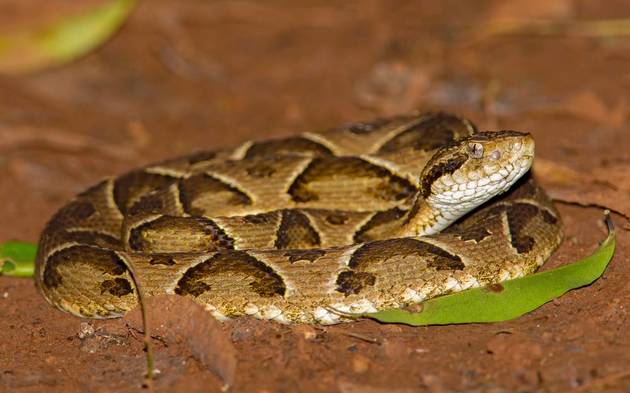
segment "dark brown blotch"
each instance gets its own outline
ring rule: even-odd
[[[242,274],[247,276],[252,280],[244,280],[249,282],[249,288],[262,297],[284,296],[286,288],[280,276],[276,273],[267,265],[243,251],[228,250],[217,253],[207,260],[187,270],[183,276],[179,281],[175,290],[176,294],[184,295],[188,294],[197,297],[208,291],[212,291],[211,286],[207,284],[204,280],[208,278],[215,278],[223,274],[229,275]]]
[[[282,139],[265,141],[253,143],[245,154],[245,159],[250,159],[254,157],[266,157],[287,154],[302,154],[316,156],[329,156],[334,154],[328,148],[318,143],[302,137],[291,137]]]
[[[376,278],[374,274],[367,272],[344,271],[339,274],[336,281],[337,291],[342,293],[346,296],[360,293],[365,287],[374,285],[376,281]]]
[[[185,276],[178,284],[177,288],[175,289],[175,293],[180,295],[184,295],[188,294],[196,298],[212,288],[208,284]]]
[[[411,147],[415,150],[430,151],[439,148],[468,136],[474,132],[474,126],[468,120],[452,115],[444,113],[428,114],[417,123],[412,125],[407,129],[397,135],[381,147],[378,152],[379,154],[396,152],[404,148]]]
[[[526,235],[520,235],[512,238],[512,246],[516,249],[519,254],[528,252],[532,250],[535,243],[535,241],[533,237]]]
[[[485,239],[492,233],[481,225],[476,225],[471,227],[465,228],[460,227],[456,225],[452,225],[452,226],[443,231],[443,233],[451,234],[464,241],[473,241],[477,243]]]
[[[114,183],[114,200],[120,211],[124,214],[128,211],[132,204],[139,200],[142,196],[159,189],[165,188],[179,180],[177,177],[148,173],[143,170],[137,170],[126,174],[116,179]]]
[[[224,194],[224,203],[228,205],[241,206],[248,206],[253,203],[252,199],[243,191],[232,185],[224,182],[206,173],[201,173],[182,180],[178,183],[179,199],[185,212],[191,215],[203,215],[204,212],[197,209],[193,206],[195,200],[200,197],[209,196],[211,197]]]
[[[327,222],[332,225],[343,225],[347,222],[349,218],[346,214],[340,213],[331,213],[325,217],[326,222]]]
[[[165,215],[154,220],[141,224],[130,231],[128,243],[131,250],[141,252],[193,252],[212,251],[234,248],[234,242],[215,222],[203,217],[181,217]]]
[[[199,151],[201,152],[194,153],[188,156],[187,159],[190,165],[192,165],[196,164],[200,162],[209,161],[213,160],[216,156],[216,152],[212,151]]]
[[[458,256],[454,256],[436,247],[434,251],[436,256],[434,259],[427,262],[427,267],[436,269],[437,271],[444,270],[462,270],[466,267]]]
[[[558,220],[558,218],[554,215],[552,214],[548,211],[544,209],[541,209],[543,219],[545,223],[552,225],[557,224]]]
[[[464,164],[468,159],[468,155],[462,153],[458,153],[446,161],[436,164],[428,163],[426,166],[433,165],[429,171],[423,176],[422,183],[422,195],[425,199],[430,195],[432,184],[439,178],[446,174],[452,174]]]
[[[312,160],[307,166],[300,175],[297,176],[289,187],[287,191],[293,201],[299,203],[306,203],[319,200],[319,195],[313,191],[309,189],[308,184],[313,176],[309,175],[318,165],[319,160]]]
[[[173,257],[168,255],[163,255],[155,254],[150,258],[149,263],[151,265],[155,265],[172,266],[176,264],[176,263]]]
[[[496,206],[491,206],[484,210],[487,217],[491,217],[493,218],[498,217],[506,211],[507,207],[504,205],[494,205]]]
[[[374,239],[374,236],[370,234],[375,230],[384,225],[389,224],[400,219],[405,215],[405,211],[397,207],[383,211],[378,212],[371,217],[369,221],[364,224],[355,234],[353,238],[355,243],[363,243]]]
[[[380,184],[372,189],[366,190],[377,198],[389,201],[399,201],[415,193],[416,189],[408,180],[395,175],[385,168],[375,165],[360,158],[348,156],[344,157],[322,157],[313,159],[300,175],[296,177],[287,192],[295,202],[304,203],[319,200],[319,195],[309,187],[311,182],[335,179],[341,183],[345,179],[354,180],[361,178],[381,180]]]
[[[320,237],[316,230],[312,226],[308,217],[300,211],[287,209],[282,211],[282,220],[277,232],[275,244],[275,249],[301,249],[314,248],[320,246]]]
[[[59,236],[58,241],[68,242],[68,243],[72,242],[84,245],[96,246],[107,249],[116,250],[121,250],[125,247],[120,240],[110,235],[91,231],[74,231],[70,232],[66,231],[60,231],[55,234]]]
[[[141,214],[157,214],[161,212],[164,208],[164,203],[161,193],[153,192],[149,194],[144,196],[137,202],[132,205],[129,209],[129,214],[133,216]]]
[[[367,243],[358,248],[351,256],[348,266],[353,269],[363,269],[374,263],[399,256],[404,257],[410,255],[416,254],[418,245],[416,240],[404,238],[399,238],[395,239],[379,240]]]
[[[53,264],[51,260],[49,260],[44,270],[43,275],[43,282],[47,288],[56,288],[63,283],[63,278],[57,270],[57,263]]]
[[[85,220],[92,216],[96,211],[96,210],[92,204],[87,202],[74,202],[68,206],[71,211],[67,213],[80,220]]]
[[[426,258],[428,266],[440,270],[462,270],[465,266],[459,257],[431,244],[419,240],[408,238],[398,238],[394,239],[380,240],[366,243],[355,251],[351,257],[348,266],[354,270],[363,270],[367,269],[372,265],[385,262],[390,259],[411,257]]]
[[[75,225],[81,225],[83,221],[93,216],[96,210],[92,204],[88,202],[77,201],[73,201],[61,208],[51,219],[48,224],[52,231],[55,231]]]
[[[274,222],[274,218],[275,218],[278,212],[273,211],[271,212],[242,216],[243,221],[250,224],[258,225],[263,224],[261,225],[266,225]]]
[[[121,278],[116,278],[114,279],[106,280],[102,282],[100,286],[101,290],[101,294],[108,292],[114,296],[120,297],[124,296],[133,292],[131,284],[127,279]]]
[[[374,188],[367,190],[378,199],[385,201],[399,201],[409,197],[416,191],[411,184],[401,178],[396,177],[392,177],[387,181],[382,182]]]
[[[535,241],[532,237],[524,233],[524,230],[528,223],[539,214],[539,208],[531,204],[525,203],[516,203],[506,208],[508,226],[511,237],[511,244],[516,249],[519,254],[528,252],[532,250],[534,245]]]
[[[289,262],[292,263],[299,261],[303,261],[314,262],[321,257],[327,253],[323,250],[314,249],[308,250],[309,249],[304,250],[300,250],[296,249],[297,250],[290,250],[286,251],[283,255],[288,258]]]
[[[126,264],[122,261],[114,251],[97,248],[85,245],[78,245],[63,249],[52,254],[48,259],[43,272],[44,284],[50,288],[55,288],[62,284],[63,279],[58,269],[62,266],[66,266],[71,269],[88,269],[97,273],[95,276],[106,274],[117,276],[124,274],[127,270]]]
[[[319,199],[319,195],[305,187],[301,186],[297,183],[294,182],[290,187],[288,191],[289,195],[291,195],[292,200],[297,203],[306,203],[320,200]]]
[[[253,166],[246,169],[247,174],[252,177],[259,178],[267,178],[272,176],[276,171],[276,169],[269,165],[265,164],[261,164]]]

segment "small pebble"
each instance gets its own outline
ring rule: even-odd
[[[87,322],[83,322],[80,324],[80,328],[78,334],[77,334],[80,339],[84,339],[85,338],[93,335],[95,331],[93,326]]]

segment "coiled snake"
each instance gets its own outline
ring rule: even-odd
[[[542,264],[560,243],[562,235],[558,212],[543,192],[528,175],[535,151],[531,135],[514,131],[478,132],[469,120],[442,113],[421,115],[417,114],[348,125],[332,130],[305,133],[284,139],[244,143],[238,148],[204,152],[155,164],[101,182],[77,196],[53,216],[40,237],[35,280],[44,298],[59,308],[79,316],[97,318],[119,317],[137,303],[135,282],[149,295],[168,293],[191,297],[219,318],[247,315],[284,322],[333,324],[347,320],[337,312],[367,312],[413,304],[435,296],[526,275]]]

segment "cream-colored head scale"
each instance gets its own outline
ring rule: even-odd
[[[431,226],[423,228],[422,233],[427,235],[437,233],[468,212],[492,198],[508,190],[531,167],[534,156],[534,141],[530,134],[513,131],[500,131],[496,132],[482,132],[443,148],[429,161],[422,173],[422,195],[424,199],[424,206],[432,211],[440,211],[436,221]]]

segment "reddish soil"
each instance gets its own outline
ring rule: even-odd
[[[35,241],[47,218],[71,196],[104,177],[150,162],[195,150],[231,145],[252,138],[264,138],[417,109],[441,109],[467,115],[482,128],[529,130],[537,140],[537,175],[552,196],[577,204],[558,204],[566,227],[566,240],[544,269],[573,261],[590,253],[605,236],[600,206],[617,210],[618,249],[604,277],[592,285],[570,293],[517,320],[504,323],[415,328],[365,321],[329,327],[287,326],[244,318],[221,325],[203,316],[193,304],[169,299],[153,303],[154,337],[158,375],[153,387],[159,392],[218,392],[228,383],[230,392],[626,392],[630,391],[630,223],[625,217],[630,216],[630,32],[593,30],[591,21],[630,17],[630,6],[624,1],[599,2],[594,0],[441,2],[369,1],[322,2],[318,1],[180,1],[145,0],[120,32],[96,52],[68,65],[21,77],[0,77],[0,241],[15,239]],[[144,357],[137,316],[115,321],[86,321],[55,310],[40,297],[31,280],[0,277],[0,392],[141,392]],[[75,10],[67,1],[4,0],[0,5],[0,32]],[[539,24],[520,34],[497,31],[499,22],[551,20],[556,30],[544,30]]]

